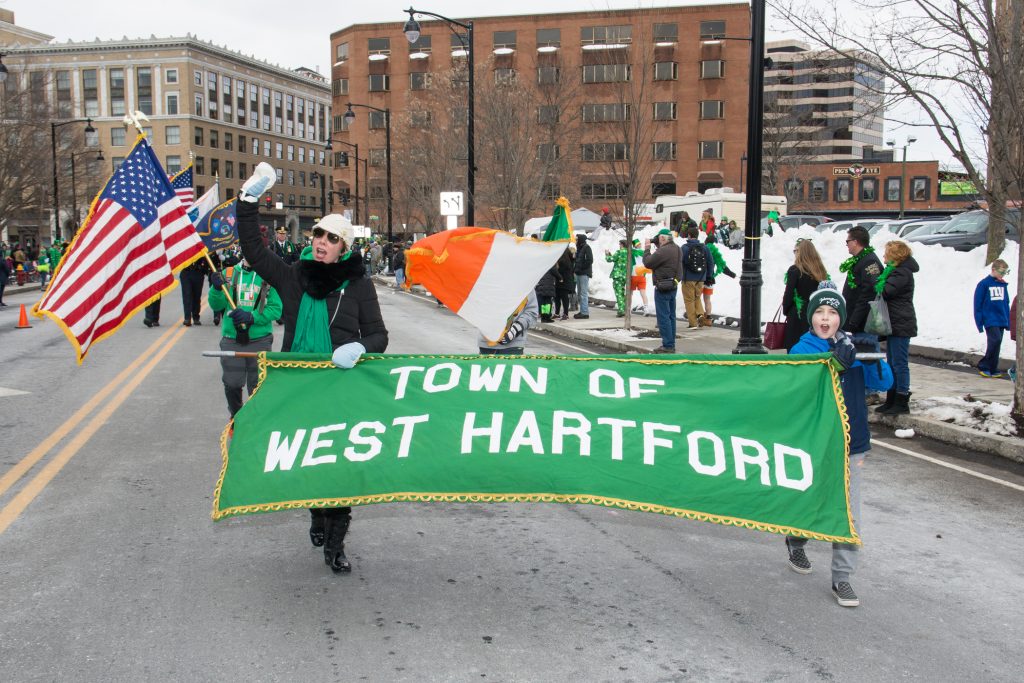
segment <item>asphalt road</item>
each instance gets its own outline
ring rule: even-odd
[[[1017,489],[878,446],[868,459],[865,474],[860,568],[852,581],[863,602],[857,610],[838,607],[829,592],[829,548],[819,542],[808,545],[814,572],[807,577],[790,572],[779,536],[655,515],[586,506],[527,504],[397,504],[357,508],[347,547],[356,571],[334,576],[308,542],[306,513],[283,512],[212,522],[209,513],[220,462],[217,441],[227,417],[217,362],[199,356],[220,338],[205,311],[203,328],[180,329],[179,296],[175,291],[164,301],[163,328],[146,329],[138,318],[95,348],[83,366],[76,368],[71,347],[54,324],[34,319],[32,330],[15,330],[17,306],[0,310],[0,438],[0,573],[0,681],[394,681],[957,680],[1018,681],[1024,668],[1024,548],[1024,469],[917,439],[903,442],[879,432],[880,440],[1017,485]],[[459,318],[409,294],[379,289],[393,352],[472,353],[476,336]],[[535,336],[529,348],[536,353],[587,353]],[[9,293],[7,303],[31,303],[28,295]]]

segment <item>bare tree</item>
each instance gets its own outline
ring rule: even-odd
[[[845,19],[836,2],[803,3],[796,0],[770,0],[783,19],[814,43],[853,58],[862,53],[870,57],[885,80],[874,85],[890,107],[907,101],[916,104],[949,152],[963,168],[986,202],[989,213],[987,264],[999,256],[1005,245],[1005,226],[1010,219],[1020,235],[1024,226],[1020,210],[1007,212],[1008,199],[1019,202],[1024,184],[1024,156],[1021,139],[1024,122],[1024,34],[1024,0],[854,0],[842,3],[846,12],[854,11],[865,20],[858,25]],[[1020,432],[1024,434],[1024,382],[1015,386],[1013,413]],[[1019,251],[1017,290],[1024,286],[1024,250]],[[1018,368],[1024,361],[1024,336],[1019,337],[1016,350]],[[903,120],[905,125],[923,125]]]

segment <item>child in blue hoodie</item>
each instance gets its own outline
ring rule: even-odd
[[[831,352],[841,367],[840,381],[850,425],[849,494],[851,515],[855,526],[859,526],[861,473],[866,455],[870,452],[870,434],[868,426],[864,367],[856,358],[856,351],[850,334],[842,330],[846,317],[846,301],[833,282],[823,281],[808,299],[806,310],[810,328],[790,350],[790,354]],[[840,606],[857,607],[860,601],[849,582],[855,569],[858,545],[834,543],[831,567],[832,592]],[[808,539],[789,536],[786,540],[790,568],[798,573],[807,574],[811,573],[811,564],[804,550]]]
[[[1010,326],[1010,312],[1008,288],[1005,278],[1010,271],[1008,264],[1003,259],[996,259],[991,266],[991,274],[980,281],[976,288],[974,298],[974,317],[976,326],[979,332],[985,331],[987,338],[986,352],[978,366],[979,372],[983,377],[998,378],[1003,376],[998,368],[1000,348],[1004,332]]]

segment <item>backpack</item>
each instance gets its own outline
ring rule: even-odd
[[[698,244],[691,244],[683,260],[685,269],[689,272],[697,274],[701,274],[705,273],[707,266],[706,252],[702,245]]]

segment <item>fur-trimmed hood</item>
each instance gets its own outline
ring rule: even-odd
[[[348,257],[338,262],[329,264],[311,260],[300,260],[296,265],[300,285],[303,291],[315,299],[322,299],[346,282],[364,276],[365,268],[358,250],[349,251]]]

